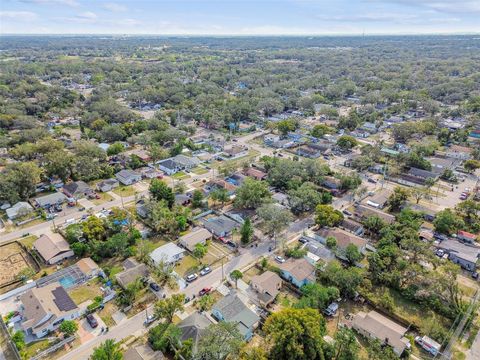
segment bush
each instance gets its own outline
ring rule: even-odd
[[[25,335],[23,331],[16,331],[12,337],[12,340],[19,352],[25,348]]]

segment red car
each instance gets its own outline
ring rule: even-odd
[[[200,291],[198,295],[201,296],[205,295],[211,292],[212,288],[204,288],[201,290]]]

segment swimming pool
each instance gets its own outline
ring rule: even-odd
[[[59,282],[65,290],[75,285],[76,283],[75,279],[71,276],[66,276],[60,279],[59,278]]]

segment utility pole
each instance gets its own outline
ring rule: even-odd
[[[225,278],[224,275],[224,258],[223,256],[221,260],[222,274],[222,282],[223,282]]]

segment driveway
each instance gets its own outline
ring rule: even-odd
[[[83,318],[79,321],[79,325],[78,336],[80,340],[81,344],[87,343],[88,342],[101,334],[101,330],[102,328],[106,328],[106,326],[102,319],[97,314],[93,314],[98,323],[98,325],[96,328],[92,328],[85,318]]]

